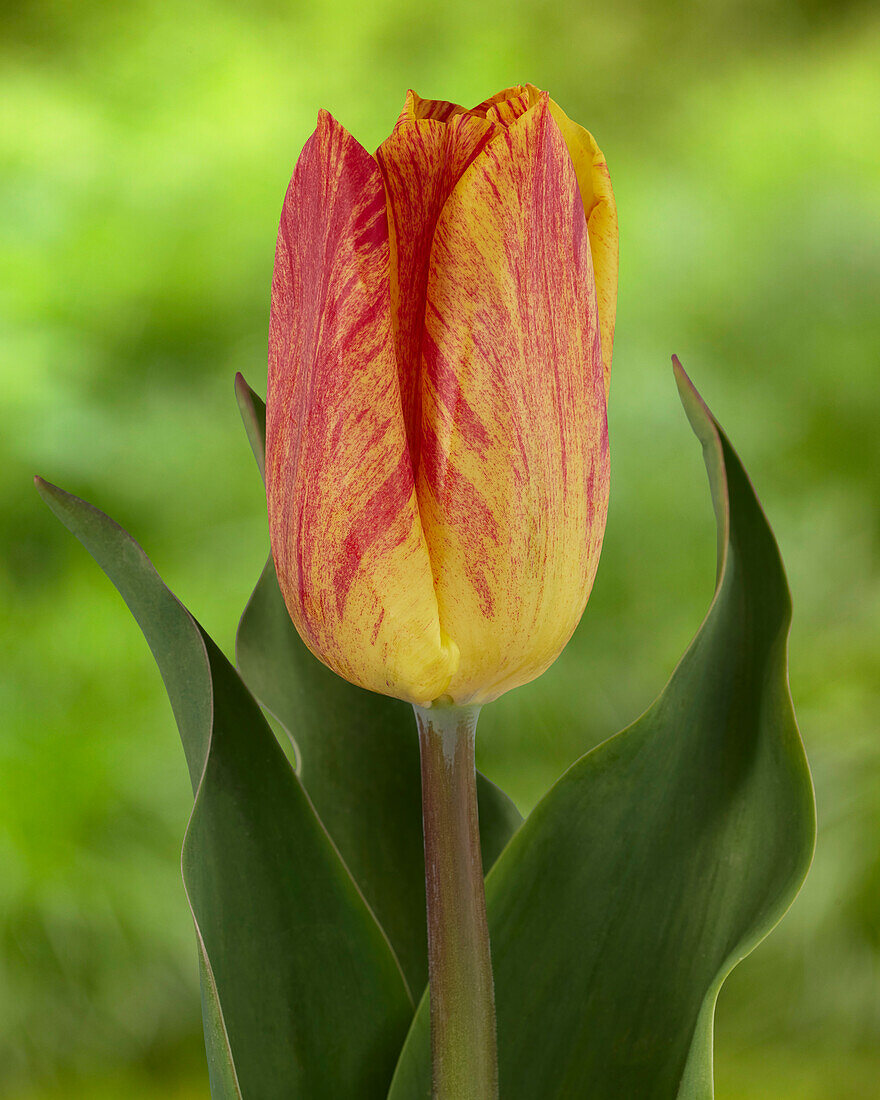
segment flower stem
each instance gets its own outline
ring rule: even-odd
[[[494,994],[484,890],[476,793],[475,736],[479,707],[434,707],[427,709],[415,707],[420,739],[426,879],[432,1061],[434,1100],[495,1100],[498,1095]]]

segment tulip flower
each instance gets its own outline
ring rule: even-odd
[[[269,350],[266,474],[271,545],[281,590],[297,631],[318,658],[352,683],[426,707],[435,701],[475,707],[537,676],[556,659],[582,615],[595,575],[608,510],[609,466],[606,408],[613,338],[617,272],[616,214],[606,163],[589,132],[571,121],[546,94],[530,85],[507,89],[471,110],[409,94],[393,131],[373,157],[324,110],[297,163],[283,206],[273,276]]]
[[[471,110],[409,94],[394,130],[373,157],[325,111],[298,161],[283,206],[272,287],[267,408],[266,479],[271,545],[280,587],[294,624],[313,654],[354,684],[409,701],[415,706],[421,757],[434,1099],[495,1100],[498,1091],[494,993],[477,818],[474,737],[480,705],[540,674],[559,654],[580,619],[593,582],[604,532],[609,490],[607,402],[615,312],[617,263],[616,213],[605,160],[589,133],[571,121],[545,93],[530,85],[505,90]]]

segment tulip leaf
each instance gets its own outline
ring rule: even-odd
[[[194,804],[183,847],[183,877],[197,932],[211,1089],[214,1100],[281,1100],[289,1097],[354,1098],[383,1096],[413,1009],[403,975],[387,940],[333,844],[259,708],[234,669],[186,609],[165,586],[138,544],[107,516],[80,500],[38,479],[38,488],[49,507],[89,550],[119,590],[143,630],[162,673],[180,731],[194,791]]]
[[[713,1094],[712,1046],[715,1003],[724,978],[779,921],[801,886],[813,854],[815,821],[812,785],[788,690],[787,653],[790,600],[778,548],[751,485],[733,449],[676,360],[676,376],[685,410],[703,447],[718,524],[719,550],[717,588],[707,617],[662,694],[642,718],[574,763],[537,806],[502,854],[486,880],[498,1020],[500,1091],[505,1100],[621,1100],[710,1100]],[[401,1055],[389,1100],[430,1096],[428,1000],[424,997]]]
[[[417,996],[427,983],[427,964],[424,862],[421,817],[419,748],[415,720],[410,705],[352,686],[320,663],[301,641],[286,609],[270,557],[243,616],[237,636],[236,655],[242,677],[256,697],[285,727],[296,745],[300,777],[318,813],[394,947],[412,989]],[[483,861],[487,871],[522,820],[511,801],[483,776],[477,777]],[[266,406],[238,375],[236,391],[251,445],[262,472]]]

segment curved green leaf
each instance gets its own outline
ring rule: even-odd
[[[320,663],[300,640],[284,604],[270,557],[242,618],[236,641],[236,655],[241,674],[253,694],[286,728],[297,747],[300,777],[315,807],[395,949],[412,990],[419,994],[427,982],[424,858],[421,819],[421,786],[418,740],[411,706],[348,684]],[[522,820],[511,801],[495,786],[480,775],[478,785],[483,862],[487,871]],[[236,391],[251,445],[262,472],[266,408],[240,375],[236,378]]]
[[[215,1100],[281,1100],[294,1096],[357,1099],[383,1095],[412,1011],[403,976],[390,947],[251,695],[217,647],[166,587],[139,546],[107,516],[82,501],[38,479],[38,488],[50,508],[90,551],[119,590],[143,630],[161,670],[180,730],[196,797],[181,856],[183,876],[197,931],[211,1087]]]
[[[501,1094],[505,1100],[622,1100],[708,1100],[712,1095],[712,1025],[716,998],[725,976],[777,923],[797,893],[811,861],[815,831],[813,792],[788,690],[786,653],[791,604],[777,547],[749,481],[732,449],[676,360],[676,375],[686,412],[703,446],[718,522],[719,568],[715,598],[705,621],[658,700],[637,722],[576,762],[541,801],[505,850],[486,881],[497,1005]],[[430,1095],[427,1004],[422,1002],[404,1048],[390,1093],[391,1100],[409,1100]]]

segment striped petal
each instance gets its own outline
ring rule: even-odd
[[[542,93],[533,85],[518,85],[499,92],[473,109],[473,113],[501,123],[505,126],[509,125],[522,115],[530,107],[537,103]]]
[[[407,123],[421,119],[434,119],[445,123],[455,115],[467,113],[465,108],[449,101],[424,99],[410,89],[407,93],[404,105],[395,127],[399,128]]]
[[[272,551],[282,591],[295,626],[312,652],[346,679],[373,690],[424,704],[444,692],[457,661],[456,650],[442,639],[428,553],[421,527],[401,407],[394,346],[389,289],[389,245],[384,186],[377,163],[328,113],[320,112],[317,128],[299,158],[283,207],[272,286],[267,409],[267,495]]]
[[[459,647],[462,659],[446,691],[458,703],[482,703],[540,674],[558,655],[582,615],[598,562],[608,501],[608,446],[600,332],[587,225],[573,165],[545,95],[484,148],[457,183],[437,220],[427,282],[421,393],[421,439],[417,486],[421,518],[431,557],[443,630]]]
[[[418,464],[421,389],[420,384],[420,361],[428,267],[435,226],[442,207],[462,173],[497,132],[496,126],[485,119],[457,109],[447,115],[446,109],[455,105],[417,99],[409,92],[403,114],[391,136],[376,151],[385,181],[392,234],[391,290],[397,360],[404,417],[415,469]],[[427,105],[449,119],[418,115]]]
[[[592,135],[585,129],[572,121],[556,103],[550,100],[550,109],[565,141],[574,166],[587,220],[596,286],[603,354],[606,398],[609,394],[618,283],[618,227],[616,207],[606,160]]]

